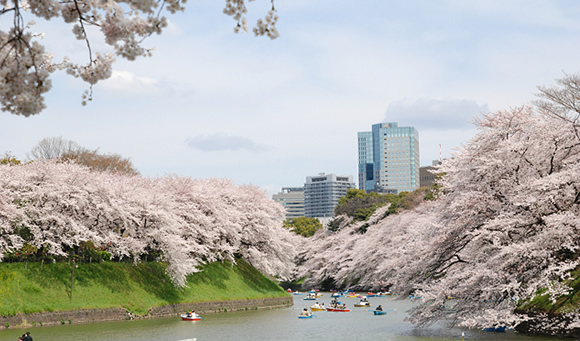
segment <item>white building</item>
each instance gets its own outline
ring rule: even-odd
[[[272,198],[274,201],[278,202],[285,208],[286,212],[286,219],[289,220],[296,218],[305,216],[304,193],[304,187],[283,187],[281,191],[277,194],[274,194]]]
[[[317,176],[308,176],[304,185],[304,194],[305,216],[315,218],[330,218],[334,217],[334,210],[338,203],[339,198],[345,196],[348,189],[356,187],[352,176],[341,176],[333,174],[326,174],[322,173]]]

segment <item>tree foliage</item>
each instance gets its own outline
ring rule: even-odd
[[[388,205],[388,209],[385,211],[385,215],[396,213],[402,209],[412,209],[424,201],[433,197],[436,187],[430,188],[419,188],[412,192],[402,192],[398,194],[383,194],[372,192],[367,194],[364,190],[354,189],[348,189],[346,196],[339,198],[339,203],[335,209],[336,216],[345,215],[354,219],[352,221],[361,221],[368,220],[375,212],[377,208]],[[334,223],[332,228],[334,229]]]
[[[337,216],[344,215],[354,218],[355,221],[366,220],[374,213],[377,208],[388,204],[397,205],[402,197],[394,194],[380,194],[373,192],[367,193],[363,190],[352,188],[353,189],[348,189],[346,195],[340,198],[337,206],[335,209],[335,213]]]
[[[60,1],[56,0],[1,0],[0,14],[6,22],[12,22],[11,27],[0,30],[0,102],[2,110],[17,115],[29,116],[40,113],[45,107],[44,94],[51,89],[51,74],[59,70],[64,70],[68,74],[81,79],[90,85],[83,95],[83,104],[92,99],[92,86],[98,82],[111,77],[115,54],[132,61],[141,56],[150,56],[153,50],[144,46],[144,40],[154,34],[160,34],[167,26],[166,12],[173,14],[184,10],[185,0],[163,0],[135,1],[113,0],[109,1],[87,0]],[[87,54],[86,63],[78,63],[65,58],[61,61],[55,61],[52,53],[48,52],[40,42],[44,34],[35,33],[31,16],[44,20],[59,20],[66,24],[73,24],[72,34],[86,46]],[[246,3],[253,0],[226,0],[224,12],[236,21],[235,32],[248,32]],[[259,19],[254,29],[255,36],[264,35],[274,39],[279,35],[276,26],[278,17],[272,0],[272,8],[263,19]],[[97,33],[91,27],[99,29],[105,43],[115,52],[94,51],[90,35]]]
[[[18,165],[22,162],[9,152],[5,152],[5,154],[1,157],[0,158],[0,164]]]
[[[315,218],[305,217],[298,217],[291,220],[284,220],[284,227],[299,235],[306,237],[310,237],[316,233],[320,229],[322,229],[322,224],[319,219]]]
[[[81,146],[77,143],[60,137],[49,137],[41,140],[38,144],[34,146],[28,154],[28,157],[33,160],[42,159],[57,159],[63,161],[71,161],[88,167],[94,170],[115,173],[119,173],[129,175],[138,175],[139,173],[134,166],[129,158],[125,158],[118,154],[113,153],[105,154],[98,153],[98,149],[90,150]]]
[[[139,173],[134,166],[129,158],[125,158],[120,155],[115,153],[103,154],[99,153],[98,150],[94,150],[82,149],[82,150],[71,152],[63,155],[61,159],[67,161],[74,161],[74,162],[88,167],[94,170],[106,172],[126,174],[127,175],[138,175]]]
[[[413,292],[423,300],[411,311],[410,320],[422,326],[444,320],[470,327],[516,326],[526,321],[532,329],[565,335],[569,330],[580,329],[580,316],[577,309],[561,312],[559,319],[543,314],[526,314],[517,310],[523,303],[539,296],[553,301],[572,294],[571,281],[577,279],[580,263],[580,181],[580,140],[577,120],[580,112],[576,103],[580,95],[577,75],[558,80],[559,88],[540,88],[543,94],[536,106],[523,106],[484,115],[476,122],[479,132],[454,158],[444,161],[440,169],[443,174],[436,200],[425,201],[419,206],[382,219],[378,211],[366,222],[358,222],[329,235],[318,235],[300,255],[309,286],[331,282],[339,285],[375,288],[388,286],[402,298]],[[364,224],[368,225],[365,235],[356,233]]]
[[[0,259],[19,252],[41,250],[46,256],[67,257],[71,250],[89,250],[93,248],[104,251],[117,259],[130,259],[137,262],[145,255],[156,254],[168,264],[167,272],[177,286],[184,285],[186,276],[205,263],[223,260],[233,261],[239,255],[265,274],[287,278],[291,273],[297,236],[282,227],[283,208],[268,198],[265,192],[253,186],[237,186],[228,180],[218,179],[196,180],[185,177],[170,176],[155,179],[104,172],[94,172],[84,166],[52,160],[38,160],[20,166],[0,165]]]

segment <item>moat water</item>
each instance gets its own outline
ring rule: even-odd
[[[179,341],[183,340],[192,341],[229,340],[243,341],[267,340],[378,340],[419,341],[462,340],[462,332],[465,340],[501,340],[554,341],[558,338],[542,337],[531,337],[510,331],[499,333],[436,326],[425,329],[418,329],[404,320],[408,309],[412,306],[413,302],[406,300],[394,300],[390,297],[369,298],[372,309],[380,304],[388,311],[386,315],[374,316],[371,308],[359,308],[353,306],[359,299],[344,297],[339,299],[351,309],[350,313],[315,312],[315,317],[308,319],[298,319],[301,310],[312,305],[314,301],[303,300],[304,296],[294,295],[294,306],[281,309],[222,313],[202,315],[203,320],[195,322],[181,321],[179,317],[142,320],[86,324],[70,324],[19,329],[12,328],[0,331],[0,341],[18,341],[18,336],[29,330],[34,341],[127,341],[132,340]],[[318,300],[328,305],[331,299],[329,292]]]

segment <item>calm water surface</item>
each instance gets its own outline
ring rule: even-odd
[[[195,322],[182,321],[178,318],[171,318],[103,323],[71,325],[37,327],[25,329],[11,329],[0,331],[0,341],[16,341],[19,335],[28,330],[36,341],[76,341],[80,340],[103,341],[147,340],[166,341],[182,341],[234,340],[238,341],[255,340],[384,340],[417,341],[462,340],[461,333],[465,332],[465,340],[489,340],[554,341],[559,339],[542,337],[530,337],[511,332],[501,333],[493,333],[455,328],[433,327],[426,329],[416,329],[404,320],[406,310],[414,304],[408,300],[398,301],[389,297],[379,298],[368,298],[373,308],[382,303],[385,310],[394,309],[383,316],[374,316],[371,309],[353,307],[359,300],[355,298],[339,298],[351,309],[351,313],[316,312],[313,319],[298,319],[297,317],[303,308],[311,306],[314,302],[303,300],[303,296],[294,295],[294,306],[282,309],[224,313],[203,315],[203,321]],[[330,293],[326,293],[318,300],[326,305],[330,302]]]

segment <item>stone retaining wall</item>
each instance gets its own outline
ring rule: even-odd
[[[206,314],[223,312],[282,308],[291,306],[293,303],[292,297],[280,297],[276,298],[271,298],[225,301],[203,302],[183,304],[175,304],[164,306],[150,308],[145,316],[137,316],[122,308],[96,309],[92,309],[71,311],[49,312],[26,314],[20,314],[8,317],[0,316],[0,329],[4,329],[8,327],[21,327],[86,323],[152,318],[177,316],[180,314],[193,309],[201,315]]]

